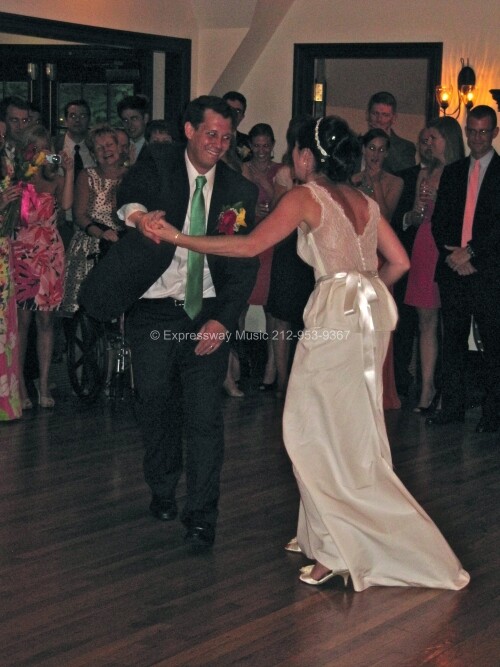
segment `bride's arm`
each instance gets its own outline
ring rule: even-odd
[[[379,272],[379,276],[388,287],[397,282],[410,268],[410,261],[406,252],[392,228],[386,220],[381,216],[378,225],[378,233],[377,248],[382,255],[385,261]]]
[[[310,228],[319,225],[320,215],[320,207],[305,188],[296,188],[284,196],[273,211],[248,235],[191,236],[183,234],[164,220],[152,220],[144,217],[144,214],[137,213],[137,226],[148,236],[205,254],[212,254],[235,257],[254,257],[285,238],[304,221]]]

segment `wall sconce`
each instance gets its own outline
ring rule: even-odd
[[[38,65],[35,63],[28,63],[27,66],[27,72],[29,76],[32,81],[36,80],[38,77]]]
[[[320,82],[315,82],[314,86],[313,95],[313,101],[316,103],[325,101],[324,100],[324,84]]]
[[[492,89],[489,91],[492,96],[494,100],[497,104],[498,109],[500,112],[500,89]]]
[[[56,65],[51,63],[46,63],[45,68],[46,75],[50,82],[51,81],[55,81],[56,77]]]
[[[474,70],[470,67],[468,59],[466,66],[463,57],[461,60],[462,67],[458,75],[457,83],[458,97],[458,104],[456,109],[452,112],[448,114],[457,118],[459,117],[462,104],[469,110],[474,106],[474,101],[476,93],[476,78]],[[438,85],[435,90],[437,101],[445,116],[450,103],[453,89],[452,85]]]

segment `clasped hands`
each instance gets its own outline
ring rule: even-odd
[[[142,234],[156,243],[164,241],[175,245],[175,237],[179,234],[179,230],[165,220],[165,211],[157,210],[143,213],[140,218],[135,219],[131,218],[131,220]]]
[[[470,255],[466,247],[444,246],[447,250],[451,251],[444,262],[454,271],[463,276],[468,275],[472,275],[478,271],[472,265],[470,261]]]
[[[143,213],[139,218],[135,219],[131,218],[137,228],[143,235],[157,243],[164,241],[175,245],[175,238],[179,235],[179,230],[166,221],[164,211],[159,210]],[[216,320],[210,319],[205,322],[200,328],[198,332],[199,341],[196,346],[194,351],[197,356],[202,356],[212,354],[220,347],[227,337],[227,330],[225,326]]]

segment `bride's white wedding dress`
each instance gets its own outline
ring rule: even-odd
[[[321,206],[321,225],[306,235],[299,230],[298,251],[300,256],[315,269],[317,283],[304,312],[305,329],[297,347],[287,393],[284,416],[284,441],[293,465],[301,496],[297,536],[302,552],[333,570],[349,570],[355,590],[360,591],[372,585],[413,586],[460,589],[468,583],[469,577],[436,526],[403,485],[393,471],[382,406],[382,366],[389,340],[398,318],[392,295],[377,276],[377,225],[380,215],[378,205],[368,197],[369,221],[362,235],[358,235],[340,205],[316,182],[306,186]]]

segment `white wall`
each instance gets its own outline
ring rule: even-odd
[[[469,58],[476,73],[479,90],[478,103],[496,106],[489,92],[489,88],[500,88],[500,41],[497,36],[500,23],[500,3],[496,0],[484,0],[481,4],[471,0],[383,0],[375,3],[358,0],[296,0],[240,88],[248,98],[248,111],[241,130],[246,131],[257,122],[269,122],[273,127],[276,137],[282,140],[291,114],[293,62],[294,43],[379,42],[443,42],[443,81],[451,80],[455,87],[461,57]],[[278,156],[284,147],[283,140],[276,151]],[[496,141],[496,147],[500,152],[500,136]]]
[[[444,43],[443,70],[442,81],[450,81],[455,85],[461,57],[468,57],[477,74],[479,90],[478,102],[496,106],[487,90],[500,87],[500,42],[497,35],[500,22],[500,3],[496,0],[459,0],[381,0],[375,3],[356,0],[295,0],[244,80],[237,88],[248,97],[248,112],[241,129],[246,132],[255,122],[268,122],[273,126],[278,142],[276,154],[280,155],[284,147],[284,138],[291,111],[293,60],[293,43],[324,42],[410,42],[427,41]],[[1,11],[90,25],[192,39],[192,94],[196,95],[208,91],[224,68],[224,60],[232,57],[238,41],[247,31],[228,29],[226,40],[224,28],[204,32],[199,30],[190,0],[106,0],[85,0],[2,0]],[[496,148],[500,151],[500,136],[496,141]],[[226,0],[232,4],[246,0]]]

